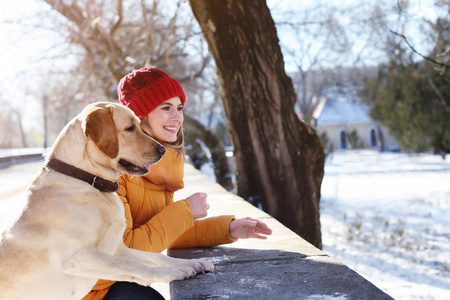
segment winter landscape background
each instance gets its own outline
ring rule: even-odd
[[[429,153],[415,154],[381,152],[373,150],[349,150],[330,153],[326,159],[320,207],[323,251],[351,268],[396,299],[450,299],[450,155],[444,161],[440,156]],[[214,177],[211,166],[204,166],[201,171],[212,178]]]
[[[320,207],[323,245],[323,249],[326,253],[344,263],[396,299],[450,299],[450,156],[444,161],[439,155],[425,154],[381,153],[375,151],[363,150],[331,153],[326,160]]]

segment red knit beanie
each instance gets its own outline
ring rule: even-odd
[[[118,85],[118,98],[121,103],[134,111],[137,116],[141,119],[144,117],[158,106],[167,100],[174,97],[179,96],[184,107],[186,96],[179,82],[160,70],[153,68],[142,68],[133,71],[121,79]]]

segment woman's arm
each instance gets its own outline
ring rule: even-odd
[[[231,237],[229,231],[230,222],[236,219],[231,215],[223,215],[225,216],[212,217],[195,221],[195,225],[184,233],[181,237],[177,239],[174,243],[169,246],[169,248],[181,248],[204,247],[208,247],[231,243],[237,241],[237,239]]]

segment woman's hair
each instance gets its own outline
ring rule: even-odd
[[[177,153],[183,155],[184,158],[184,137],[182,124],[180,127],[177,134],[177,138],[175,142],[170,143],[163,141],[160,140],[155,137],[150,128],[148,125],[148,121],[147,116],[146,116],[141,119],[141,125],[143,129],[144,132],[156,140],[164,146],[167,147],[174,149]]]

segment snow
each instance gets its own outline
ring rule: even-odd
[[[450,157],[444,161],[440,156],[430,154],[410,155],[402,153],[380,153],[375,151],[365,150],[361,151],[336,152],[329,155],[325,165],[325,174],[321,191],[321,217],[323,248],[324,252],[347,265],[381,289],[396,299],[450,299]]]

